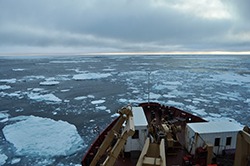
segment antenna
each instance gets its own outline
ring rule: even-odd
[[[150,76],[151,72],[148,72],[148,105],[150,101]]]

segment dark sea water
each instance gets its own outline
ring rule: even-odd
[[[66,152],[66,155],[55,155],[49,156],[37,154],[32,155],[32,148],[30,153],[25,153],[26,148],[24,145],[24,151],[17,152],[18,148],[5,138],[3,131],[0,134],[0,163],[4,165],[76,165],[80,164],[83,155],[98,133],[93,130],[98,125],[101,131],[114,117],[115,112],[121,107],[129,104],[136,105],[141,102],[147,101],[148,97],[148,91],[150,91],[150,100],[177,107],[212,121],[222,120],[231,121],[250,126],[250,55],[188,55],[126,56],[74,56],[52,57],[0,57],[0,124],[1,130],[5,127],[17,122],[13,117],[32,116],[52,119],[56,121],[64,121],[76,126],[78,133],[83,141],[81,147],[73,149],[71,153]],[[31,131],[38,135],[43,132],[41,127],[41,130]],[[58,141],[65,137],[57,137]],[[74,145],[74,141],[69,143]]]

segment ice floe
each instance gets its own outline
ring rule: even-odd
[[[3,165],[7,162],[5,161],[9,158],[4,154],[0,154],[0,165]]]
[[[17,79],[16,81],[16,78],[11,78],[13,79],[0,79],[0,83],[12,83],[10,84],[16,83]]]
[[[11,70],[15,71],[24,71],[26,69],[18,68],[15,68]]]
[[[106,110],[108,108],[105,106],[99,106],[95,108],[98,110]]]
[[[181,107],[185,105],[182,103],[170,100],[168,100],[166,104],[172,106],[179,107],[177,106]]]
[[[71,90],[69,89],[64,89],[59,91],[63,92],[67,92]]]
[[[104,100],[95,100],[90,102],[95,105],[104,103],[106,101]]]
[[[112,75],[109,73],[84,73],[82,74],[77,74],[73,76],[73,79],[76,80],[86,80],[97,79],[106,78]]]
[[[107,113],[111,113],[111,110],[107,109],[105,110]]]
[[[61,82],[55,81],[46,81],[38,83],[43,86],[53,86],[58,84]]]
[[[79,96],[74,98],[76,100],[83,100],[87,98],[86,96]]]
[[[42,101],[55,102],[61,102],[62,100],[54,95],[55,94],[49,93],[51,94],[44,94],[34,93],[32,92],[27,95],[30,99],[38,101]]]
[[[16,149],[16,153],[21,156],[43,156],[47,157],[60,156],[68,156],[74,153],[78,150],[83,146],[83,140],[79,135],[75,126],[66,122],[61,120],[57,121],[48,118],[44,118],[33,116],[23,116],[17,117],[12,119],[15,123],[7,125],[2,129],[4,135],[7,141],[13,144]]]
[[[151,100],[152,99],[158,99],[162,97],[160,94],[157,94],[150,92],[149,96]]]
[[[3,123],[8,121],[10,115],[7,113],[9,111],[4,111],[0,112],[0,122]]]
[[[96,97],[93,95],[87,95],[88,98],[90,98],[94,99]]]
[[[6,90],[11,88],[11,86],[7,85],[0,85],[0,90]]]
[[[111,115],[111,118],[114,118],[120,116],[120,114],[119,113],[115,113]]]
[[[26,81],[30,81],[42,79],[45,79],[45,76],[40,75],[38,76],[30,75],[32,76],[27,76],[23,77],[22,81],[23,80]]]
[[[8,93],[0,92],[0,96],[3,97],[7,97],[5,96],[11,97],[15,97],[19,99],[22,99],[23,97],[22,93],[20,92],[22,91],[16,91],[12,93]]]
[[[20,162],[21,160],[21,158],[15,158],[11,160],[11,164],[16,164]]]
[[[224,83],[234,85],[240,85],[244,83],[249,83],[250,81],[250,75],[241,75],[234,73],[224,73],[222,74],[214,75],[210,76],[213,78],[210,80],[222,81]]]

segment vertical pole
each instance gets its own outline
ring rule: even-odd
[[[150,101],[150,72],[148,72],[148,105]]]

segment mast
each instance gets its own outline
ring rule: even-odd
[[[150,101],[150,76],[151,72],[148,72],[148,105]]]

